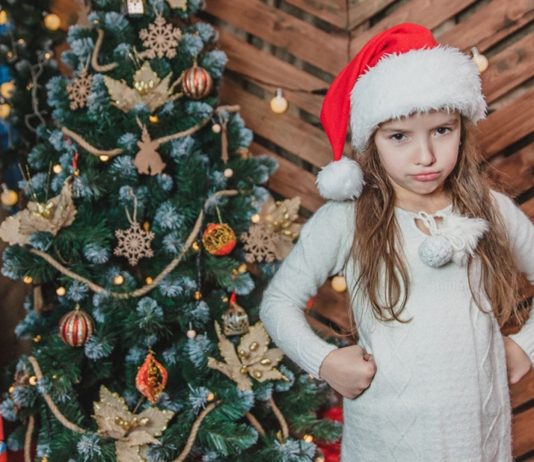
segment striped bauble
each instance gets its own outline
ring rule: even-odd
[[[192,99],[200,99],[206,97],[211,91],[213,87],[213,79],[206,69],[199,66],[195,63],[192,67],[183,72],[182,87],[183,91],[186,96]]]
[[[61,319],[59,323],[59,334],[62,340],[67,344],[73,347],[83,346],[88,339],[90,338],[94,331],[94,323],[90,315],[80,309],[78,304],[75,309],[65,314]]]

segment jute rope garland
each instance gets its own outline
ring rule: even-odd
[[[207,199],[203,207],[200,211],[194,226],[179,254],[154,278],[153,282],[135,290],[130,292],[115,292],[105,288],[74,272],[66,267],[48,254],[38,249],[29,249],[30,252],[42,258],[54,268],[64,275],[70,278],[86,285],[95,293],[102,293],[117,299],[125,299],[141,297],[160,285],[161,281],[171,272],[177,267],[195,240],[196,237],[200,231],[205,214],[205,210],[208,204],[216,197],[230,197],[238,194],[238,190],[223,190],[215,193]]]
[[[192,448],[201,424],[205,417],[219,405],[221,401],[217,401],[209,404],[197,417],[194,422],[184,448],[178,457],[172,462],[184,462]],[[85,434],[87,431],[79,427],[75,424],[69,421],[61,412],[55,404],[48,393],[43,393],[43,396],[50,410],[61,424],[70,430],[77,433]],[[30,416],[28,420],[28,426],[26,430],[24,448],[24,454],[25,462],[31,462],[31,444],[32,436],[35,426],[35,420],[34,416]],[[38,380],[43,380],[44,376],[36,358],[30,355],[28,359],[31,364]]]
[[[208,117],[191,127],[185,130],[153,140],[152,141],[157,144],[158,147],[168,142],[194,134],[209,123],[214,114],[224,111],[233,112],[231,113],[239,112],[241,106],[237,105],[225,105],[216,107]],[[94,146],[87,141],[80,135],[67,127],[63,127],[62,130],[63,134],[71,138],[87,152],[97,157],[104,156],[111,158],[121,154],[125,151],[120,148],[116,148],[109,150],[100,149]]]

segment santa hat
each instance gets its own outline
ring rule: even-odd
[[[439,45],[428,28],[415,24],[405,23],[392,27],[369,40],[355,57],[340,73],[329,88],[322,105],[321,122],[331,143],[334,160],[318,172],[317,183],[320,194],[327,199],[340,200],[352,199],[360,195],[364,184],[362,172],[357,162],[342,155],[348,128],[349,116],[352,135],[352,145],[360,154],[365,149],[371,136],[380,123],[417,112],[427,112],[431,110],[456,110],[475,123],[485,117],[486,103],[482,93],[479,72],[475,63],[457,48]]]

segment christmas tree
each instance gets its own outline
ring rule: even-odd
[[[339,435],[339,423],[317,418],[317,411],[325,402],[326,385],[297,369],[271,342],[257,315],[262,289],[298,234],[298,199],[274,201],[262,185],[277,167],[268,156],[252,156],[248,150],[252,137],[235,105],[221,104],[217,92],[227,58],[217,47],[217,31],[194,18],[202,6],[200,0],[94,0],[88,26],[73,25],[68,32],[69,49],[61,58],[74,71],[71,78],[55,76],[46,84],[54,125],[38,127],[39,143],[30,151],[24,169],[27,206],[0,226],[0,237],[10,244],[3,255],[3,275],[31,284],[34,290],[26,302],[27,315],[17,328],[17,336],[33,339],[33,354],[21,358],[10,372],[10,386],[0,407],[4,419],[19,423],[7,440],[12,449],[36,445],[38,460],[65,461],[312,461],[323,460],[316,441],[334,441]]]
[[[29,2],[23,2],[12,0],[0,0],[0,159],[1,181],[3,188],[1,199],[4,206],[12,207],[18,203],[17,182],[20,177],[18,164],[27,154],[36,141],[36,128],[50,120],[50,109],[47,104],[45,82],[58,73],[58,67],[54,55],[54,48],[65,41],[65,34],[60,28],[62,20],[54,13],[50,12],[50,0],[41,0]]]

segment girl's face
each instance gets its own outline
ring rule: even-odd
[[[461,120],[458,112],[435,111],[427,113],[419,113],[397,120],[392,120],[381,124],[375,133],[374,138],[380,161],[388,176],[394,188],[398,200],[405,201],[416,201],[423,196],[437,198],[442,195],[445,181],[456,165],[460,145],[461,125]]]

